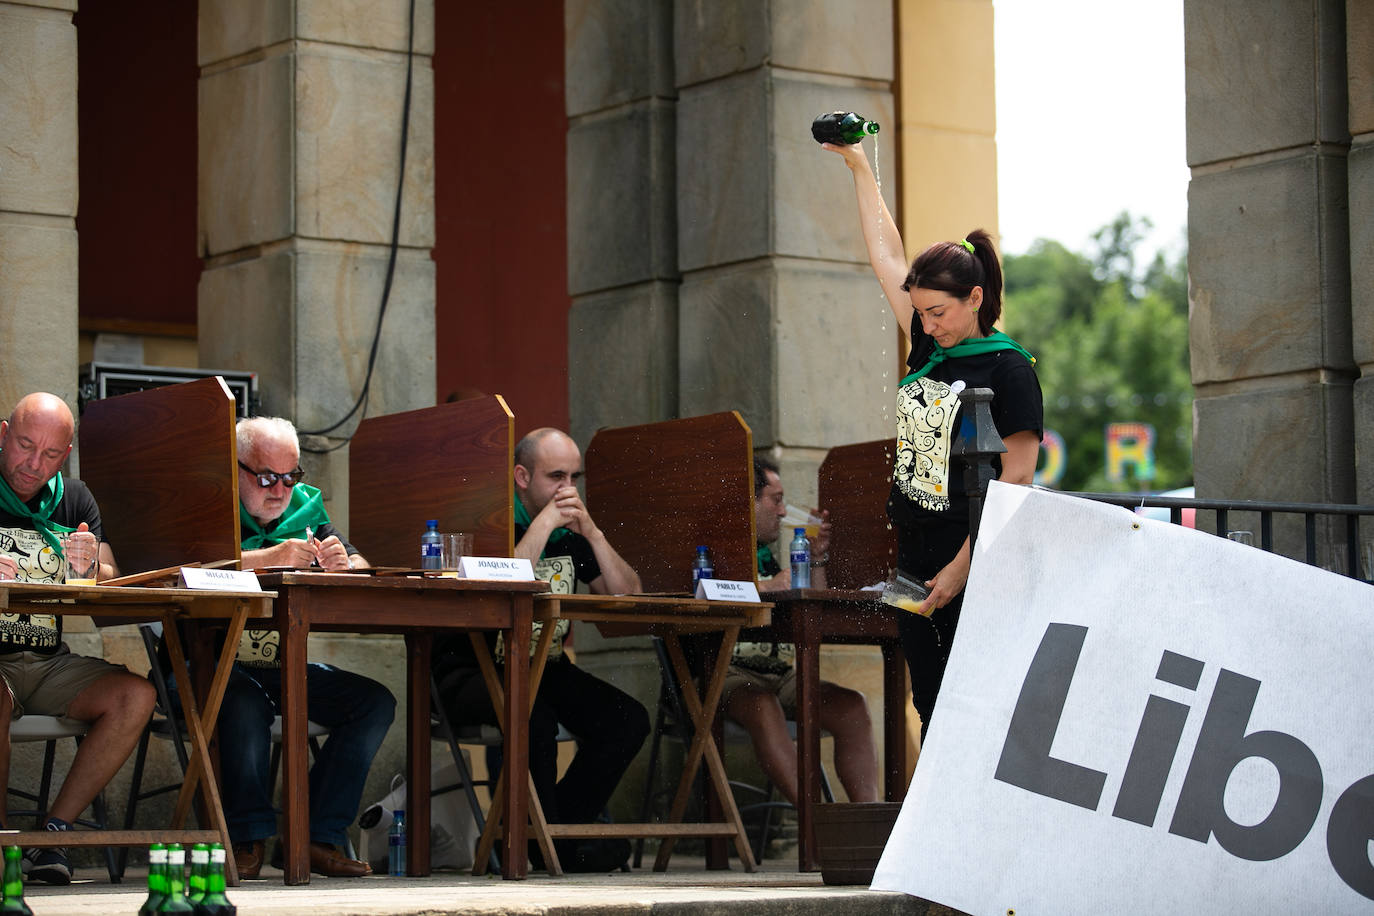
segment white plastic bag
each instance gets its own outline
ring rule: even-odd
[[[431,833],[430,870],[448,869],[463,870],[472,867],[476,843],[480,835],[463,790],[460,786],[430,799]],[[393,777],[390,792],[363,811],[359,818],[361,835],[358,852],[359,858],[370,863],[376,872],[384,874],[388,866],[388,834],[395,810],[404,810],[406,802],[406,785],[403,777],[398,774]],[[459,780],[457,768],[446,755],[442,761],[436,760],[431,771],[431,787],[455,785]],[[464,749],[465,763],[470,760]]]

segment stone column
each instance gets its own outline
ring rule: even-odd
[[[815,115],[838,109],[857,111],[885,126],[876,148],[890,206],[894,181],[893,32],[893,6],[885,0],[837,4],[820,2],[719,4],[706,0],[679,0],[675,8],[676,78],[680,98],[678,114],[679,264],[683,274],[680,327],[680,403],[683,416],[737,408],[751,427],[755,449],[772,447],[782,467],[791,502],[815,502],[815,471],[829,446],[889,436],[898,332],[865,256],[849,173],[837,156],[821,150],[809,134]]]
[[[977,227],[997,235],[998,217],[993,5],[990,0],[898,0],[900,115],[900,225],[910,259],[935,241],[958,240]]]
[[[409,3],[336,4],[322,0],[248,4],[232,0],[200,0],[199,26],[200,245],[207,263],[199,288],[199,353],[201,364],[258,371],[263,412],[292,418],[302,430],[321,430],[345,416],[364,386],[385,283],[397,190],[407,57]],[[433,127],[433,1],[415,3],[414,57],[398,255],[371,381],[367,414],[379,415],[430,405],[434,402]],[[329,498],[330,514],[347,528],[347,449],[305,459],[305,466]],[[327,447],[355,428],[357,415],[326,437],[307,437],[306,447]]]
[[[567,161],[568,282],[570,295],[568,372],[570,433],[584,450],[597,428],[654,422],[679,416],[677,219],[678,207],[674,144],[677,101],[673,78],[672,0],[565,0],[565,96],[568,116]],[[575,636],[578,664],[638,698],[652,713],[661,687],[648,638],[604,640],[594,627],[579,625]],[[621,819],[637,816],[645,768],[636,766],[624,779],[616,801]]]
[[[1353,354],[1361,375],[1354,385],[1355,445],[1357,469],[1356,501],[1374,505],[1374,222],[1369,215],[1374,212],[1374,4],[1351,2],[1346,4],[1349,118],[1352,143],[1348,166],[1352,328]],[[1368,567],[1363,571],[1366,579],[1374,576],[1374,530],[1366,530],[1363,551]]]
[[[76,0],[30,0],[24,4],[0,2],[0,238],[0,416],[6,416],[21,396],[35,390],[48,390],[64,398],[76,410],[78,326],[77,157],[77,36],[72,17]]]
[[[1190,343],[1193,381],[1196,387],[1194,465],[1199,496],[1347,503],[1355,499],[1353,386],[1357,371],[1352,341],[1351,286],[1351,226],[1369,247],[1369,231],[1348,196],[1347,169],[1352,148],[1347,113],[1346,4],[1339,0],[1269,0],[1260,13],[1246,0],[1188,0],[1185,6],[1188,156],[1193,175],[1189,192]],[[1368,142],[1365,138],[1354,196],[1369,203]],[[1360,359],[1372,360],[1367,302]],[[1361,105],[1365,132],[1371,124],[1368,102]]]
[[[673,78],[672,3],[666,0],[566,0],[565,9],[568,202],[568,280],[572,303],[569,319],[569,389],[571,434],[584,449],[596,428],[652,422],[678,416],[678,338],[677,193],[674,144],[677,101]]]

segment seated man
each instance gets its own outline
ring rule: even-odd
[[[62,616],[0,613],[0,673],[6,689],[0,693],[0,715],[6,723],[27,713],[73,718],[91,724],[44,824],[48,830],[67,830],[128,758],[151,714],[156,696],[151,683],[101,659],[73,655],[62,640]],[[22,398],[7,421],[0,421],[0,579],[58,583],[64,581],[65,565],[60,536],[73,531],[67,550],[98,556],[97,580],[119,575],[110,546],[104,541],[100,512],[89,490],[78,479],[64,479],[59,469],[71,451],[75,420],[66,404],[54,394],[36,393]],[[73,873],[63,848],[37,848],[26,851],[23,868],[32,879],[67,885]],[[7,788],[11,753],[8,724],[0,732],[0,794]]]
[[[319,489],[302,484],[297,433],[290,420],[260,417],[239,420],[237,438],[243,568],[286,567],[337,570],[369,565],[362,555],[331,526]],[[372,679],[320,663],[310,663],[307,672],[307,705],[309,720],[331,729],[310,771],[310,870],[329,876],[362,876],[372,872],[368,863],[348,858],[340,849],[347,827],[355,819],[371,762],[393,722],[396,701],[388,689]],[[245,630],[218,720],[223,805],[240,877],[256,877],[262,868],[265,840],[276,833],[276,813],[272,805],[273,787],[269,782],[270,728],[280,706],[282,684],[277,651],[281,634],[274,630]]]
[[[749,733],[763,773],[794,806],[798,796],[796,748],[787,728],[787,719],[796,715],[794,648],[791,644],[739,642],[736,646],[723,691],[723,711]],[[819,686],[819,724],[835,738],[835,768],[851,803],[877,801],[877,762],[870,718],[863,694],[823,680]],[[768,546],[778,538],[785,504],[777,465],[765,458],[754,458],[756,531],[761,593],[791,588],[790,569],[781,569]],[[825,568],[831,534],[829,521],[823,521],[812,549],[812,588],[826,588]]]
[[[559,621],[530,717],[529,768],[548,823],[591,823],[599,816],[650,730],[644,706],[621,690],[579,669],[561,650],[569,622]],[[597,594],[626,594],[640,591],[640,578],[611,546],[591,518],[574,485],[581,472],[581,453],[571,438],[556,429],[544,428],[529,433],[517,444],[514,455],[516,557],[529,559],[554,593],[573,593],[580,581]],[[495,712],[466,634],[436,643],[434,669],[446,710],[455,725],[496,724]],[[630,843],[622,840],[559,840],[556,849],[566,871],[607,871],[618,867],[629,857]],[[561,722],[577,738],[577,751],[562,780],[557,780],[557,731]],[[504,658],[504,644],[492,637],[497,664]],[[531,654],[541,629],[536,623]]]

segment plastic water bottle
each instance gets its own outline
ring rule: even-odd
[[[389,856],[389,871],[392,876],[401,877],[405,876],[407,869],[406,829],[403,810],[393,810],[393,820],[388,832]]]
[[[707,546],[699,544],[696,548],[696,553],[693,564],[692,578],[693,592],[699,580],[714,578],[714,569],[712,560]]]
[[[426,530],[421,537],[420,568],[438,570],[442,568],[442,553],[441,538],[437,530],[437,520],[428,520]]]
[[[796,588],[810,588],[810,564],[811,554],[810,543],[806,536],[804,527],[796,527],[789,549],[791,568],[791,587]]]

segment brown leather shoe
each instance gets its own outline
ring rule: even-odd
[[[239,842],[233,844],[233,852],[238,873],[240,878],[258,878],[264,861],[264,841],[259,840],[250,842]]]
[[[369,863],[349,858],[333,844],[311,842],[309,849],[310,866],[312,871],[322,875],[334,877],[358,877],[371,874],[372,870]]]

